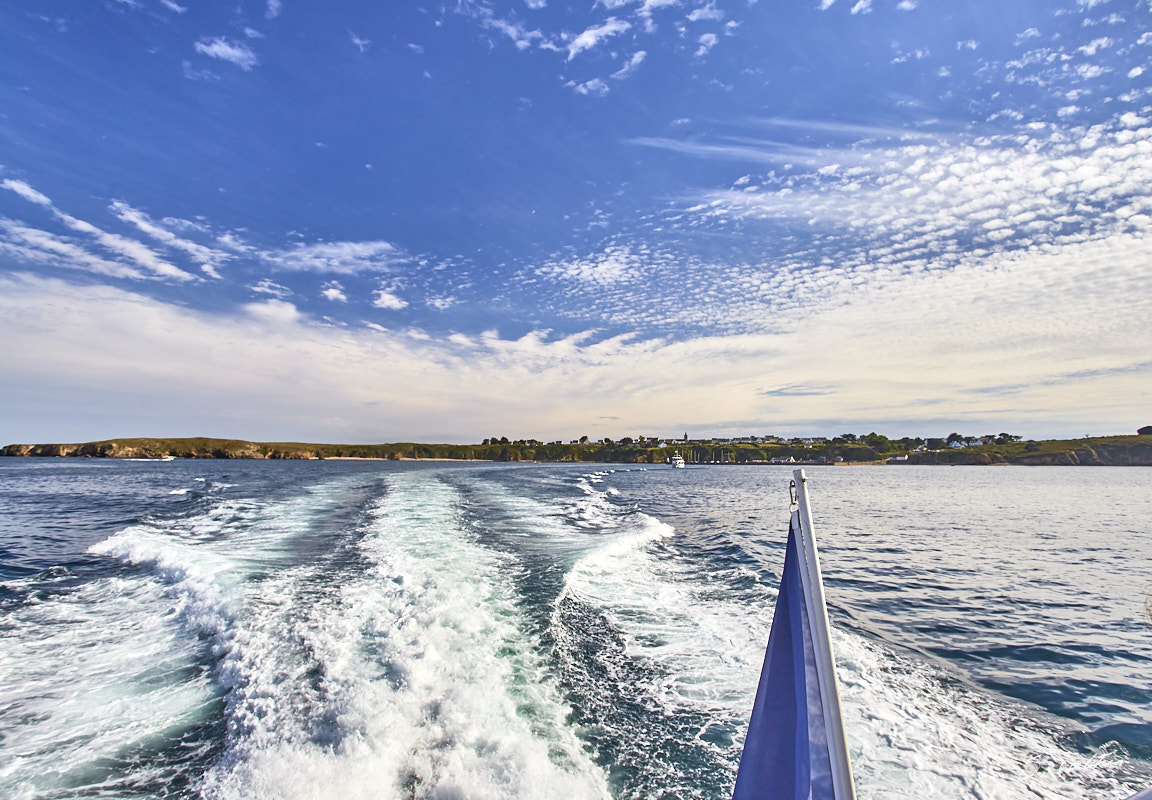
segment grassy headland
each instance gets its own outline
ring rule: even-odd
[[[892,440],[873,434],[856,441],[843,441],[841,437],[825,442],[726,443],[696,442],[667,444],[624,442],[543,443],[532,440],[490,441],[475,445],[401,443],[379,444],[327,444],[288,442],[254,442],[239,440],[204,438],[131,438],[72,444],[11,444],[0,449],[0,456],[38,456],[116,458],[363,459],[428,459],[572,462],[665,463],[677,450],[692,463],[752,464],[795,461],[806,463],[856,463],[883,462],[892,457],[908,457],[896,463],[922,464],[1127,465],[1152,466],[1152,435],[1093,437],[1072,440],[1004,441],[953,449],[916,450],[907,440]]]

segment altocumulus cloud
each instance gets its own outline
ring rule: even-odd
[[[383,241],[363,241],[359,242],[326,242],[311,244],[302,244],[284,249],[263,251],[260,255],[261,259],[270,266],[283,270],[316,272],[336,274],[350,274],[385,271],[391,267],[409,260],[407,256],[391,243]]]

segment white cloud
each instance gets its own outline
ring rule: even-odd
[[[372,43],[371,41],[360,37],[349,30],[349,36],[351,41],[358,50],[363,54],[370,47]]]
[[[458,301],[453,296],[447,296],[443,297],[434,297],[426,300],[426,305],[437,310],[442,311],[446,310],[458,304]]]
[[[122,201],[116,201],[111,204],[110,208],[115,216],[125,222],[133,225],[146,234],[172,248],[180,250],[191,256],[206,274],[214,278],[220,277],[217,267],[232,257],[230,254],[204,246],[192,241],[177,236],[154,221],[145,213],[133,208]]]
[[[304,271],[337,274],[349,274],[386,271],[398,264],[406,262],[408,258],[392,244],[384,241],[364,241],[360,242],[324,242],[313,244],[301,244],[288,248],[261,252],[260,256],[264,262],[278,269],[289,271]]]
[[[6,179],[0,183],[0,187],[8,189],[28,201],[41,206],[49,208],[53,208],[53,204],[49,198],[36,190],[23,181],[12,179]]]
[[[872,0],[860,0],[851,8],[851,14],[872,13]]]
[[[903,11],[912,11],[916,9],[918,5],[917,0],[902,0],[897,5],[897,9]]]
[[[239,238],[235,232],[227,232],[220,235],[216,236],[216,242],[222,246],[238,253],[251,253],[254,249]]]
[[[283,300],[271,299],[258,303],[246,304],[243,309],[252,317],[263,322],[275,325],[287,325],[301,320],[302,316],[294,304]]]
[[[632,75],[638,68],[645,59],[647,55],[646,51],[640,50],[634,54],[626,65],[616,72],[612,74],[612,78],[620,80],[624,79]]]
[[[540,42],[544,45],[545,38],[539,30],[531,30],[516,22],[495,17],[489,8],[479,7],[481,22],[482,26],[488,29],[496,31],[512,40],[518,50],[527,50],[535,43]]]
[[[830,8],[837,0],[820,0],[819,9],[822,10],[826,10]]]
[[[81,270],[110,277],[142,279],[147,276],[135,268],[119,262],[110,261],[90,252],[73,241],[5,218],[0,218],[0,253],[18,262],[60,268]]]
[[[574,282],[590,286],[605,286],[620,283],[634,278],[642,271],[643,259],[626,247],[610,246],[601,253],[587,258],[579,258],[561,262],[550,262],[536,270],[536,274],[542,277]]]
[[[717,35],[712,33],[707,33],[702,35],[698,39],[699,46],[695,53],[696,58],[703,57],[718,43],[719,39]]]
[[[1144,74],[1145,68],[1137,66],[1133,68],[1128,72],[1127,77],[1131,78],[1135,78],[1140,76]]]
[[[583,95],[602,97],[608,94],[610,90],[609,86],[601,79],[597,78],[583,83],[570,82],[566,85],[572,87],[576,93]]]
[[[626,336],[603,339],[587,331],[559,338],[539,330],[511,340],[491,332],[472,337],[391,331],[373,322],[358,330],[314,323],[284,300],[251,304],[236,314],[205,313],[106,286],[81,286],[30,276],[0,276],[0,358],[12,419],[29,420],[42,417],[43,397],[54,398],[53,428],[12,429],[15,440],[97,439],[90,427],[174,430],[266,440],[359,441],[443,441],[447,431],[474,441],[496,428],[567,437],[600,416],[617,418],[591,433],[618,436],[623,429],[680,430],[685,419],[704,429],[738,419],[762,429],[869,426],[898,433],[936,433],[942,404],[972,427],[1051,435],[1128,428],[1146,412],[1152,353],[1146,321],[1152,313],[1141,265],[1152,256],[1147,240],[1086,243],[1062,252],[977,260],[949,274],[905,274],[883,284],[842,285],[836,302],[790,316],[776,332],[710,336],[688,341],[644,340]]]
[[[280,15],[282,8],[282,0],[267,0],[265,17],[268,19],[274,19]]]
[[[929,57],[932,53],[927,49],[918,49],[908,52],[900,52],[892,59],[891,63],[895,64],[904,63],[912,60],[919,61]]]
[[[374,299],[372,305],[375,307],[388,310],[399,310],[407,307],[409,303],[396,295],[393,291],[382,287],[374,292]]]
[[[187,7],[181,6],[173,0],[160,0],[162,5],[175,13],[182,14],[187,11]]]
[[[1031,27],[1016,35],[1016,43],[1020,44],[1028,40],[1041,37],[1040,31],[1036,27]]]
[[[1101,37],[1094,40],[1087,44],[1078,48],[1078,51],[1088,56],[1094,56],[1099,50],[1109,48],[1114,44],[1113,40],[1107,37]]]
[[[58,209],[49,198],[22,181],[10,179],[0,182],[0,187],[8,189],[30,202],[50,210],[55,218],[72,230],[89,236],[101,247],[144,268],[160,277],[184,281],[193,280],[194,276],[159,257],[156,253],[138,241],[107,232],[88,222],[72,216]],[[83,259],[83,264],[97,264],[101,259]],[[122,276],[135,275],[135,270],[123,270]],[[63,258],[63,251],[57,247],[56,255]],[[89,267],[78,264],[78,268],[88,269]],[[65,240],[55,239],[60,244]]]
[[[1039,256],[1106,241],[1125,242],[1117,257],[1130,281],[1139,271],[1139,257],[1130,255],[1141,237],[1152,236],[1152,158],[1152,132],[1135,113],[1107,125],[1072,128],[1038,127],[1032,137],[1018,135],[968,141],[947,137],[870,143],[849,149],[810,151],[803,169],[782,169],[783,156],[772,152],[763,172],[730,189],[693,196],[682,206],[651,218],[643,235],[610,237],[618,253],[631,252],[636,258],[606,258],[596,253],[550,263],[531,282],[540,301],[585,324],[671,332],[679,336],[706,328],[715,333],[768,330],[791,313],[842,303],[850,288],[873,285],[879,292],[902,275],[943,275],[967,263],[975,266],[1013,257],[1022,265],[1044,263]],[[739,254],[721,249],[705,259],[697,248],[667,254],[639,248],[642,242],[700,240],[741,241]],[[676,142],[678,151],[707,158],[747,156],[722,147]]]
[[[695,8],[688,16],[687,19],[693,22],[710,20],[715,21],[723,20],[725,16],[724,12],[716,7],[715,2],[713,1],[702,7]]]
[[[191,62],[187,60],[181,61],[182,73],[184,77],[190,80],[213,81],[221,79],[216,73],[206,69],[197,69],[192,66]]]
[[[244,43],[229,40],[224,37],[201,38],[194,46],[196,51],[204,55],[232,63],[245,71],[249,71],[258,64],[258,59],[254,52]]]
[[[338,282],[332,281],[325,284],[322,290],[322,296],[331,301],[345,303],[347,302],[347,297],[344,291],[344,287]]]
[[[655,16],[655,12],[664,9],[669,9],[674,7],[680,5],[680,0],[643,0],[636,14],[641,21],[646,32],[653,33],[656,31]]]
[[[291,296],[294,293],[288,288],[276,283],[266,278],[253,285],[246,287],[250,290],[257,293],[270,295],[280,299]]]
[[[601,25],[591,27],[572,39],[567,46],[568,57],[569,61],[580,53],[597,47],[603,40],[620,34],[632,28],[631,23],[611,17]]]
[[[545,8],[547,4],[547,0],[525,0],[525,5],[530,9],[535,10],[539,10]]]
[[[827,165],[829,157],[842,155],[845,159],[856,160],[861,156],[848,151],[803,147],[771,141],[741,139],[732,141],[704,142],[662,137],[646,137],[629,140],[632,144],[661,149],[702,158],[774,165]]]

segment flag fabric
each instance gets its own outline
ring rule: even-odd
[[[838,796],[834,788],[824,705],[817,673],[817,661],[805,584],[799,516],[793,513],[788,536],[784,568],[754,706],[738,771],[733,800],[845,800],[852,792]]]

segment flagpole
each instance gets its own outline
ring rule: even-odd
[[[804,593],[812,632],[814,653],[820,690],[835,797],[839,800],[855,800],[855,792],[843,723],[829,632],[829,627],[817,546],[815,540],[804,470],[798,468],[794,473],[797,496],[797,507],[800,523],[800,534],[803,565],[802,575],[808,590]]]

